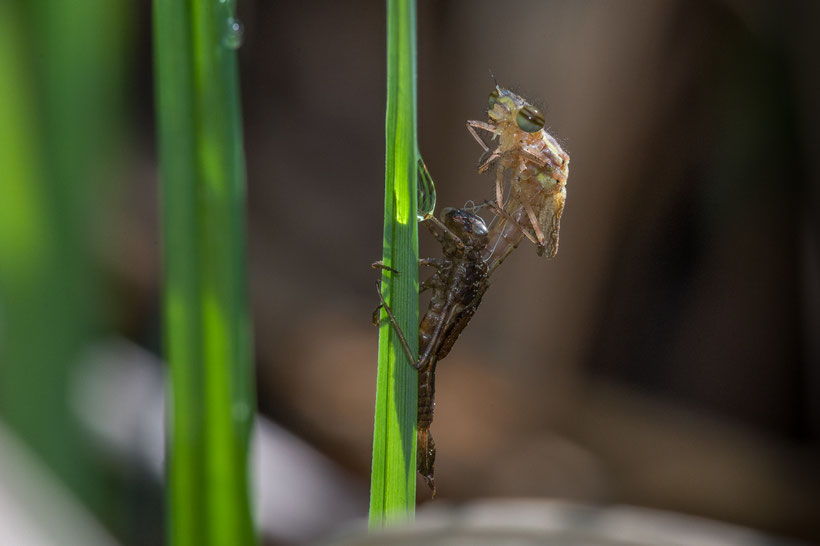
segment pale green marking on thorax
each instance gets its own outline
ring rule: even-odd
[[[546,189],[553,190],[560,182],[545,171],[540,171],[536,176],[537,181]]]

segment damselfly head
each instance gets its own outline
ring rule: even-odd
[[[544,128],[545,120],[540,110],[518,95],[509,90],[496,85],[495,89],[489,94],[488,109],[489,118],[497,123],[515,123],[519,129],[527,133],[535,133]]]

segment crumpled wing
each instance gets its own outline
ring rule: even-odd
[[[549,200],[540,210],[538,216],[539,225],[544,234],[545,238],[544,246],[539,246],[538,250],[538,254],[552,259],[557,254],[559,243],[559,237],[560,221],[563,211],[566,198],[566,187],[562,185],[551,195]]]

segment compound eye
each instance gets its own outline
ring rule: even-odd
[[[543,117],[539,110],[533,106],[528,105],[521,108],[518,112],[516,120],[517,124],[522,131],[529,133],[533,133],[543,129],[545,122]]]
[[[472,221],[472,231],[474,235],[480,236],[484,236],[488,234],[488,229],[484,221],[479,216],[475,216]]]
[[[489,106],[489,110],[492,110],[499,97],[499,93],[498,88],[496,88],[490,93],[488,102]]]

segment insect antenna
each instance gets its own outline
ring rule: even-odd
[[[498,87],[499,87],[499,85],[497,80],[493,72],[492,73],[492,69],[488,69],[490,76],[494,82],[495,86]]]

